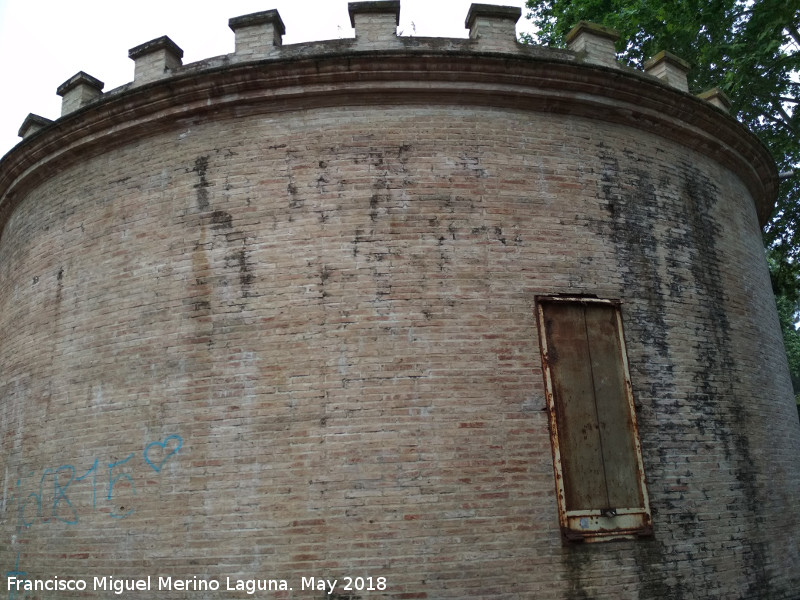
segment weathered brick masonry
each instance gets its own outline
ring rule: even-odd
[[[86,593],[20,592],[14,598],[115,597],[90,588],[92,576],[232,579],[285,579],[293,589],[256,597],[324,598],[323,591],[300,590],[302,577],[386,577],[387,589],[331,597],[547,599],[789,599],[800,586],[797,500],[800,496],[800,433],[760,236],[775,194],[775,170],[762,146],[722,109],[600,56],[604,32],[580,31],[581,52],[518,46],[513,37],[514,11],[473,6],[468,40],[395,37],[396,2],[351,4],[356,39],[280,47],[283,24],[275,11],[231,22],[241,40],[234,54],[183,67],[179,49],[166,38],[133,50],[139,81],[98,96],[103,83],[83,75],[64,90],[65,114],[52,123],[37,117],[26,122],[24,141],[0,161],[0,478],[0,572],[89,580]],[[620,301],[652,515],[653,536],[588,545],[561,540],[534,297],[585,294]],[[141,598],[252,598],[222,589],[217,592],[160,591],[129,594]]]

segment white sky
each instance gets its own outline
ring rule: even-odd
[[[0,99],[0,157],[21,140],[16,133],[29,112],[54,120],[60,116],[61,98],[56,95],[56,87],[81,70],[105,82],[105,92],[132,80],[134,64],[127,56],[129,48],[166,34],[184,50],[183,64],[234,52],[234,34],[227,26],[228,18],[275,8],[279,11],[286,28],[284,44],[355,36],[349,21],[347,0],[228,0],[224,2],[202,0],[0,0]],[[464,22],[472,0],[401,0],[400,31],[405,35],[451,37],[468,37]],[[525,16],[525,0],[478,0],[483,3],[521,7],[524,13],[517,26],[518,31],[533,31]]]

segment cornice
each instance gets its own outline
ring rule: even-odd
[[[331,53],[318,56],[263,60],[192,69],[143,85],[121,89],[59,119],[26,138],[0,160],[0,232],[19,198],[30,188],[66,166],[120,144],[129,143],[169,127],[177,121],[235,109],[237,115],[337,106],[411,103],[495,106],[581,117],[635,128],[677,143],[711,158],[737,174],[752,193],[761,225],[768,220],[777,194],[778,178],[776,167],[764,145],[732,116],[702,100],[665,85],[657,79],[634,70],[583,65],[561,50],[548,59],[542,51],[530,55],[452,51],[409,52],[400,50]]]

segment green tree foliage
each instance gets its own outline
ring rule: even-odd
[[[800,290],[796,282],[800,279],[800,266],[796,263],[788,262],[775,249],[771,249],[767,251],[773,290],[776,294],[776,302],[786,350],[792,382],[799,411],[800,411],[800,331],[795,326],[800,317]]]
[[[785,297],[776,296],[777,306],[783,332],[784,342],[786,349],[792,381],[794,387],[796,403],[800,406],[800,331],[795,329],[793,319],[800,307],[798,304],[792,305]]]
[[[624,0],[528,0],[529,16],[539,29],[538,43],[561,46],[568,32],[580,19],[612,27],[622,34],[617,46],[620,59],[627,64],[641,68],[645,60],[661,50],[667,50],[688,61],[692,67],[689,76],[690,92],[699,93],[713,87],[721,88],[732,101],[732,112],[764,141],[782,172],[794,171],[794,175],[783,180],[777,209],[765,232],[768,246],[783,246],[781,252],[787,259],[800,260],[800,113],[796,108],[800,97],[800,6],[796,0]]]
[[[797,107],[800,96],[800,2],[793,0],[527,0],[528,16],[539,29],[536,39],[528,37],[527,41],[563,47],[566,34],[580,19],[616,29],[621,35],[617,48],[619,58],[626,64],[640,68],[647,59],[662,50],[669,51],[690,63],[689,84],[691,93],[699,93],[713,87],[722,89],[732,101],[732,113],[758,135],[769,149],[780,171],[787,175],[782,178],[776,211],[764,231],[765,244],[769,252],[769,262],[796,392],[800,392],[800,335],[793,325],[800,320],[800,112]]]

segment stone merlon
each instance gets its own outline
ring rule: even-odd
[[[399,0],[387,0],[383,1],[351,2],[348,6],[351,25],[355,30],[355,35],[358,45],[363,48],[371,48],[387,44],[395,44],[397,40],[397,27],[399,23],[400,5]]]
[[[98,79],[82,71],[80,71],[62,84],[57,89],[57,94],[62,97],[62,116],[75,111],[96,99],[101,95],[104,83]]]
[[[128,58],[135,60],[146,55],[162,50],[174,55],[182,59],[184,53],[182,49],[173,41],[169,37],[165,35],[136,46],[128,51]]]
[[[275,9],[236,17],[229,20],[229,27],[235,32],[235,54],[247,59],[266,58],[282,45],[282,37],[285,33],[285,26],[277,10]]]
[[[730,100],[724,92],[715,86],[714,88],[708,90],[697,95],[697,97],[710,103],[720,109],[726,112],[730,111],[732,105]]]
[[[395,26],[399,25],[400,4],[400,0],[376,0],[374,1],[352,2],[348,4],[348,9],[351,25],[354,29],[356,26],[356,21],[355,17],[358,15],[371,14],[394,15],[395,22]]]
[[[286,32],[284,24],[277,9],[271,9],[271,10],[248,14],[229,19],[228,25],[234,32],[242,28],[266,24],[273,24],[280,34],[284,36]]]
[[[609,67],[620,68],[616,58],[615,42],[620,38],[619,32],[613,29],[581,20],[566,36],[566,44],[569,49],[583,56],[584,60],[588,63]]]
[[[496,51],[511,50],[510,46],[514,46],[516,42],[516,24],[521,15],[521,9],[517,7],[512,7],[481,4],[471,4],[465,22],[465,27],[470,30],[470,39],[479,41],[482,50]]]
[[[515,25],[521,16],[521,9],[516,7],[481,4],[474,3],[470,7],[465,22],[465,28],[470,29],[473,27],[477,18],[482,18],[503,20],[510,21]]]
[[[23,122],[17,134],[24,139],[35,133],[41,129],[53,123],[53,121],[44,117],[31,113],[30,113]]]
[[[163,36],[129,49],[128,56],[135,62],[134,85],[146,83],[162,78],[182,65],[183,50],[167,36]]]
[[[669,52],[663,50],[645,62],[644,67],[645,72],[658,78],[669,85],[682,91],[688,91],[688,85],[687,74],[690,69],[690,65],[685,61],[679,57]]]

